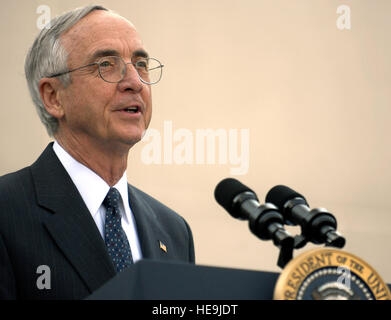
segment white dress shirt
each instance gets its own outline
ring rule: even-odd
[[[110,186],[98,175],[90,169],[76,160],[55,141],[53,146],[53,150],[68,173],[79,192],[93,218],[102,237],[104,240],[104,235],[105,215],[106,211],[103,202],[110,188]],[[120,208],[121,216],[121,221],[122,227],[128,239],[134,263],[142,258],[141,250],[134,217],[129,204],[127,179],[125,171],[121,179],[113,187],[117,189],[121,196]]]

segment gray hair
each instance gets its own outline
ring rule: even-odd
[[[60,39],[61,35],[69,29],[84,17],[93,11],[98,10],[110,11],[102,6],[94,5],[76,9],[65,13],[52,19],[50,23],[50,28],[43,28],[35,40],[26,57],[25,64],[25,73],[29,91],[41,121],[45,126],[49,136],[54,136],[58,129],[58,120],[49,114],[42,103],[39,90],[39,81],[43,78],[55,73],[63,72],[68,70],[67,60],[68,54],[62,45]],[[70,78],[69,73],[59,77],[65,87],[70,84]]]

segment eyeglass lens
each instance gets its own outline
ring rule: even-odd
[[[127,65],[120,56],[108,56],[101,58],[98,62],[99,72],[102,79],[108,82],[118,82],[122,80],[126,72]],[[159,61],[153,58],[145,58],[141,57],[131,63],[135,68],[139,76],[142,81],[149,84],[153,84],[159,81],[161,77],[162,73],[162,66]]]

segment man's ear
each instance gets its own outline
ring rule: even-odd
[[[62,118],[64,115],[64,111],[60,99],[60,91],[63,87],[59,79],[53,78],[42,78],[39,83],[39,90],[42,102],[47,112],[55,118],[58,119]]]

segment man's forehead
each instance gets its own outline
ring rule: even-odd
[[[139,49],[142,45],[141,40],[133,24],[126,19],[114,13],[98,10],[87,15],[61,36],[61,41],[68,53],[77,51],[81,51],[87,53],[86,51],[96,50],[98,48],[91,48],[99,44],[106,46],[117,39],[122,43],[133,45]]]
[[[61,36],[67,37],[68,36],[75,37],[78,35],[93,35],[95,32],[95,30],[101,30],[105,29],[108,31],[114,31],[119,29],[124,30],[128,29],[130,31],[136,32],[136,28],[130,21],[123,17],[115,13],[107,11],[99,10],[95,10],[84,17],[80,20]]]

